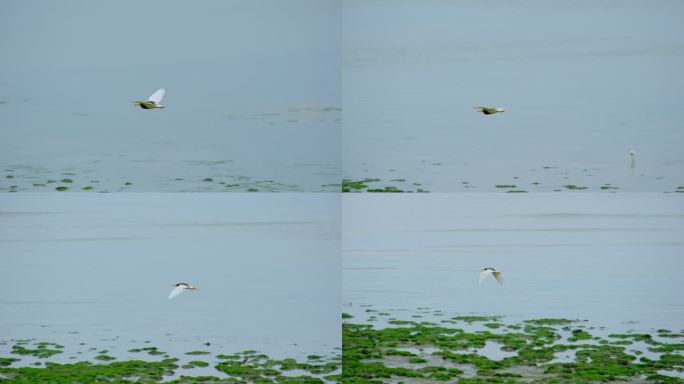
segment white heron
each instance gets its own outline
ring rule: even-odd
[[[136,100],[132,102],[139,106],[143,109],[154,109],[158,108],[162,109],[166,107],[160,103],[165,93],[165,89],[161,88],[155,92],[146,100]]]
[[[630,170],[632,174],[634,174],[636,163],[635,156],[635,152],[633,148],[631,148],[629,152],[630,156]]]
[[[183,292],[187,290],[193,291],[198,289],[194,286],[186,283],[178,283],[174,285],[175,288],[171,291],[167,299],[171,299],[177,296]]]
[[[493,276],[500,285],[504,284],[503,283],[502,276],[501,278],[502,273],[490,267],[485,267],[487,268],[483,268],[480,272],[479,280],[479,284],[483,284],[482,283],[489,275]]]

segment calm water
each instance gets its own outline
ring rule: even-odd
[[[52,357],[50,361],[64,361],[74,357],[81,359],[98,354],[88,348],[109,349],[109,354],[121,358],[146,358],[145,354],[127,353],[127,349],[154,346],[177,357],[195,349],[227,354],[251,348],[275,357],[304,357],[308,354],[331,356],[340,345],[339,316],[340,301],[339,226],[339,197],[326,194],[131,194],[62,195],[50,194],[12,194],[0,198],[0,250],[3,256],[0,277],[5,286],[0,298],[0,341],[31,338],[64,344],[66,352]],[[167,295],[178,280],[196,284],[200,290],[168,300]],[[0,355],[8,356],[13,343],[0,344]]]
[[[379,311],[393,310],[392,315],[410,320],[412,314],[438,310],[458,315],[478,314],[507,316],[510,321],[532,318],[557,317],[588,320],[596,326],[683,329],[684,305],[681,293],[684,288],[680,274],[684,264],[684,205],[678,196],[652,193],[603,195],[591,193],[560,197],[554,194],[508,195],[490,194],[344,195],[343,256],[343,298],[345,311],[366,318],[365,305],[371,305]],[[479,269],[491,266],[503,272],[504,285],[500,286],[491,279],[478,286]]]
[[[664,0],[655,4],[626,0],[617,7],[613,1],[563,1],[551,3],[535,0],[511,2],[487,1],[349,1],[345,2],[343,13],[343,70],[344,126],[343,175],[350,179],[381,178],[383,184],[410,188],[415,181],[430,191],[494,191],[497,184],[514,184],[527,191],[552,191],[570,183],[596,190],[606,182],[627,191],[666,192],[684,184],[684,157],[680,145],[684,140],[680,118],[675,112],[684,109],[684,79],[679,75],[684,64],[684,3]],[[480,105],[506,107],[506,113],[486,116],[474,112],[473,107]],[[631,170],[630,147],[636,151],[635,167]],[[406,182],[388,181],[405,178]]]
[[[0,66],[0,189],[38,192],[54,190],[55,184],[40,185],[51,179],[73,178],[72,190],[89,185],[96,191],[245,191],[251,187],[264,191],[321,191],[340,180],[341,61],[340,8],[339,1],[297,0],[285,3],[278,1],[206,1],[200,6],[180,0],[139,2],[126,0],[113,4],[98,4],[81,0],[70,0],[59,3],[11,0],[0,4],[0,48],[5,54]],[[132,107],[130,100],[146,98],[158,88],[166,87],[165,110],[143,110]]]

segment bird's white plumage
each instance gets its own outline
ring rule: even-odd
[[[481,270],[479,277],[479,284],[483,284],[481,283],[490,275],[494,278],[495,278],[498,283],[502,285],[503,283],[502,276],[501,272],[497,271],[492,268],[485,268]]]
[[[490,273],[489,271],[483,270],[480,273],[479,280],[479,284],[483,284],[482,283],[487,277]]]
[[[177,296],[185,290],[187,289],[183,286],[176,286],[170,293],[168,297],[168,299],[171,299]]]
[[[148,100],[152,102],[157,103],[161,102],[162,98],[163,98],[165,93],[165,89],[162,88],[158,90],[151,95]]]

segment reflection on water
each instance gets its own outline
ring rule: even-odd
[[[329,194],[131,194],[48,195],[26,194],[3,195],[0,203],[0,237],[3,265],[0,276],[6,287],[0,297],[0,355],[7,355],[17,339],[57,342],[64,345],[64,353],[54,356],[51,361],[92,358],[104,349],[119,359],[159,358],[128,350],[154,346],[176,358],[194,350],[212,352],[210,357],[199,356],[201,360],[213,360],[216,353],[228,354],[253,349],[274,357],[304,358],[311,353],[329,357],[339,345],[339,199]],[[167,296],[175,283],[180,281],[196,284],[200,290],[168,300]]]

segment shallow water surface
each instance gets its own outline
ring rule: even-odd
[[[340,344],[339,315],[339,198],[326,194],[130,194],[12,194],[0,198],[0,250],[3,256],[0,277],[7,285],[0,298],[0,355],[7,356],[17,340],[49,341],[64,345],[64,353],[50,357],[50,361],[90,360],[102,350],[119,359],[159,359],[144,352],[130,352],[136,348],[156,347],[174,357],[182,357],[189,351],[208,351],[211,355],[185,356],[186,360],[214,360],[216,354],[255,350],[275,358],[291,357],[301,359],[311,354],[333,356]],[[172,285],[180,281],[195,284],[200,289],[168,300]]]
[[[596,191],[616,191],[605,184],[620,191],[671,192],[684,184],[684,157],[679,145],[684,139],[678,115],[671,113],[684,107],[684,81],[679,73],[684,64],[684,28],[680,16],[684,10],[681,1],[662,1],[658,5],[635,1],[621,2],[619,8],[611,1],[564,1],[551,3],[535,0],[506,3],[487,1],[360,1],[346,1],[343,16],[343,71],[344,129],[343,176],[350,179],[381,178],[383,186],[407,187],[418,182],[423,189],[435,192],[497,191],[496,185],[515,185],[518,190],[551,192],[572,184]],[[475,112],[473,106],[505,107],[506,112],[487,116]],[[630,148],[635,149],[635,163],[631,167]],[[391,179],[406,179],[409,184],[393,183]]]
[[[0,191],[53,192],[61,185],[72,191],[88,187],[94,192],[134,191],[138,192],[233,191],[327,191],[326,185],[340,182],[341,99],[339,77],[341,63],[339,5],[337,1],[296,0],[291,2],[207,1],[201,8],[182,1],[142,3],[130,0],[122,0],[116,6],[71,0],[60,3],[11,1],[0,4],[2,47],[5,58],[0,64]],[[165,88],[164,109],[144,110],[133,106],[130,100],[144,99],[159,88]],[[74,181],[65,185],[58,182],[66,177]],[[126,19],[126,28],[121,27],[121,19]]]
[[[580,194],[569,196],[550,194],[507,195],[488,193],[484,194],[444,194],[394,195],[344,194],[343,257],[343,291],[344,311],[365,320],[369,309],[380,311],[396,310],[391,315],[403,320],[437,321],[444,319],[442,311],[450,315],[502,315],[510,322],[536,318],[560,318],[588,320],[593,327],[606,326],[612,332],[621,329],[683,329],[684,305],[680,292],[684,287],[678,273],[684,268],[684,205],[677,195],[651,194]],[[491,278],[478,285],[479,270],[485,267],[493,267],[503,272],[504,285],[499,285]],[[387,318],[379,318],[377,324],[382,327]]]

